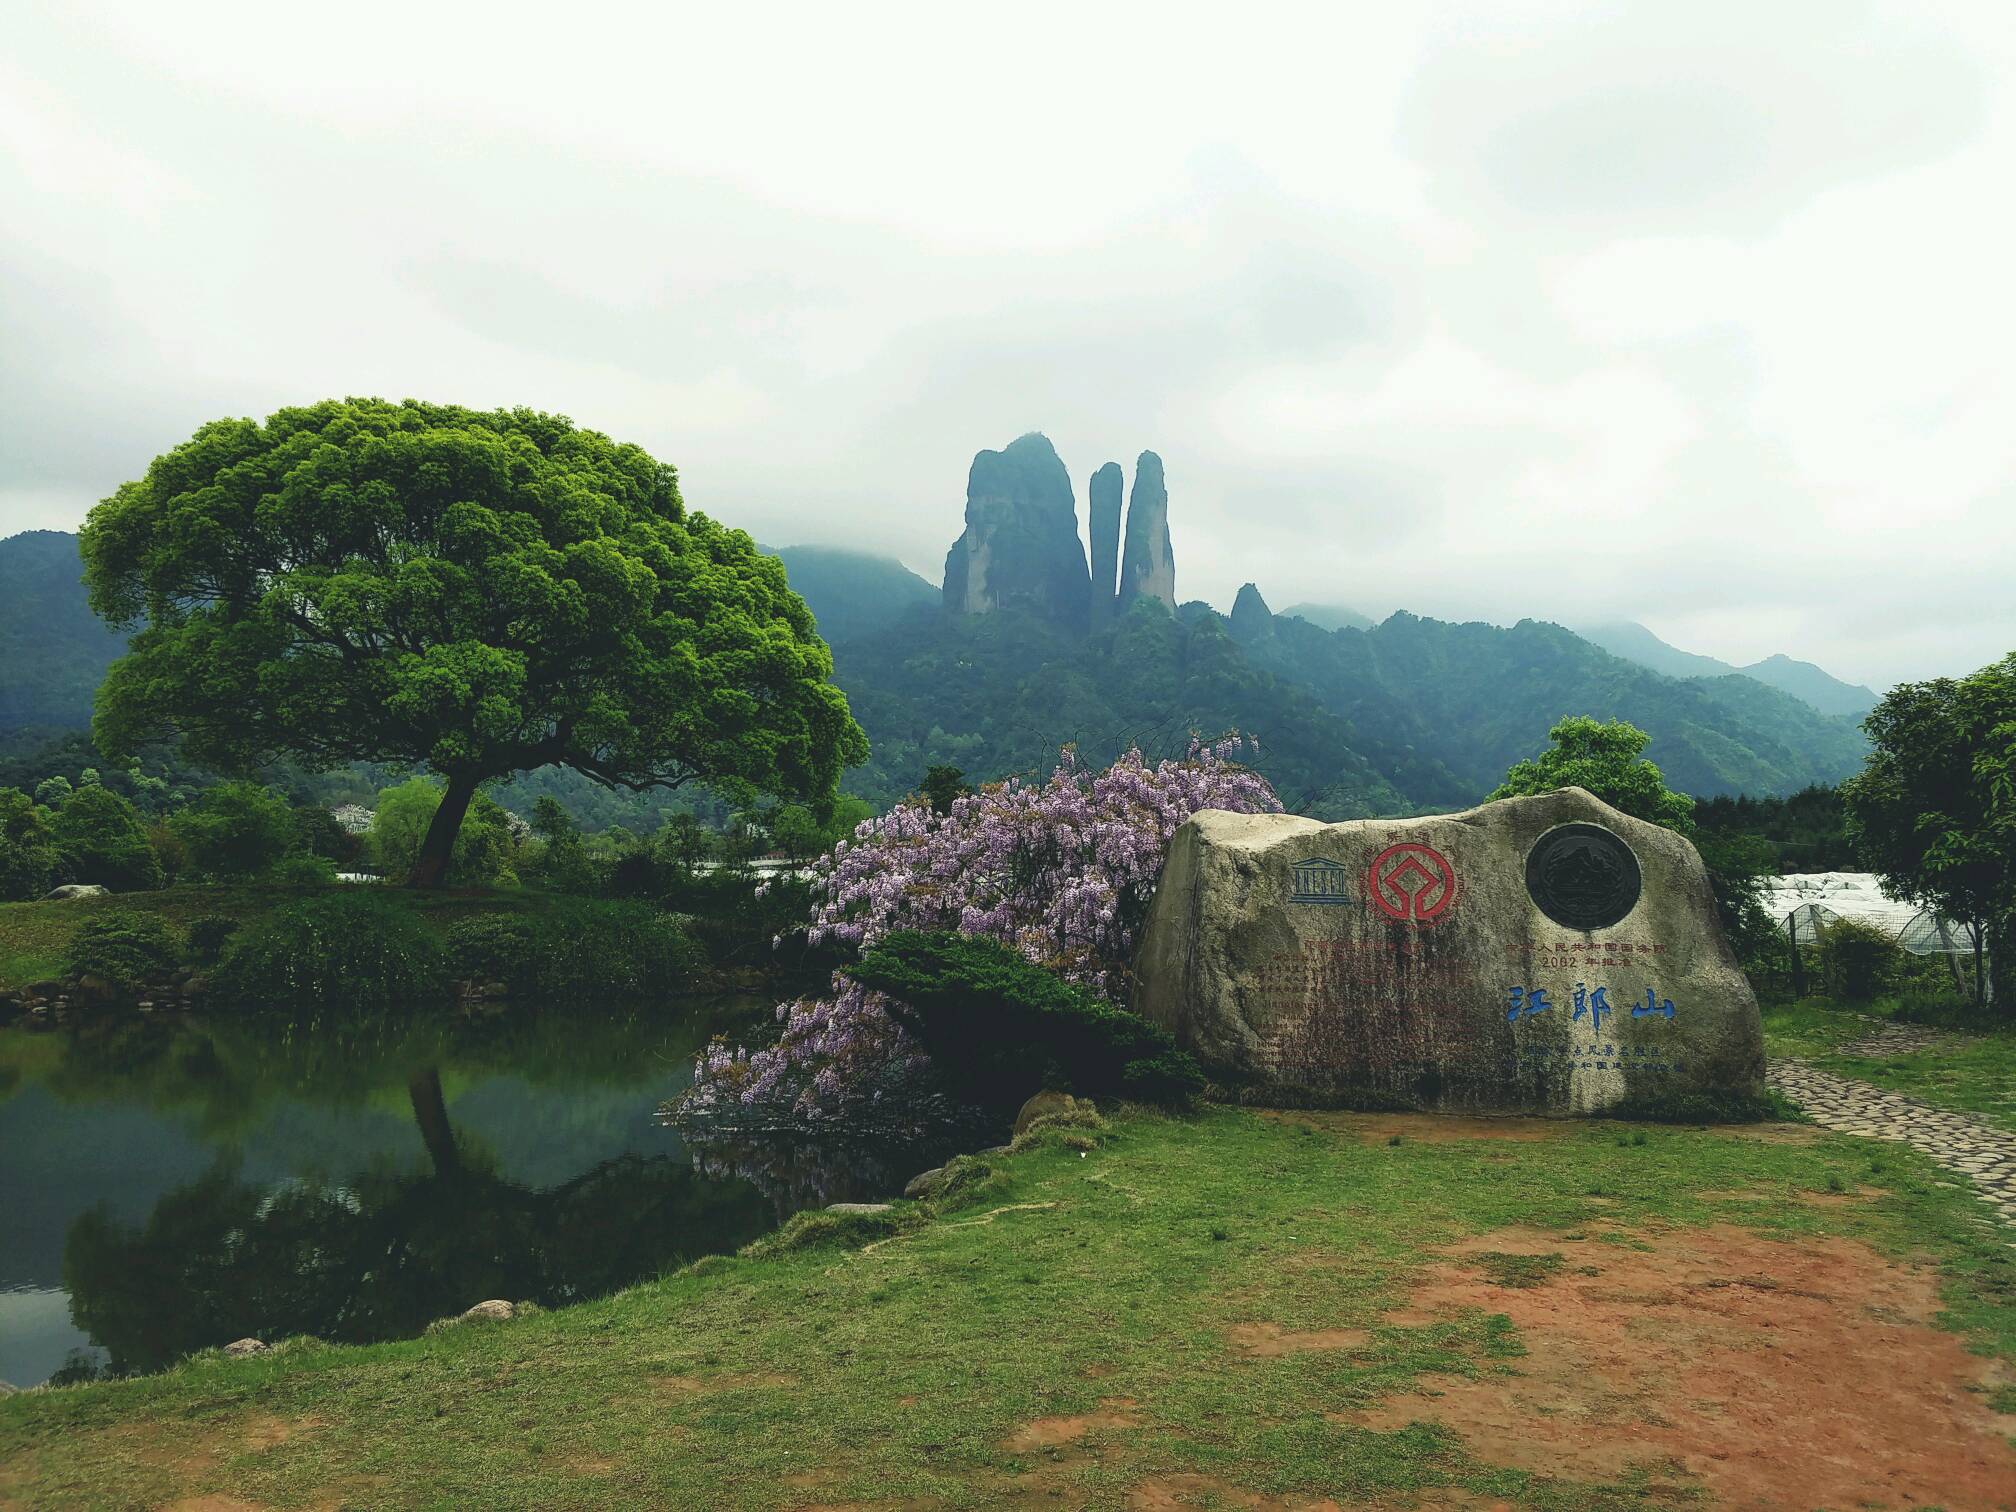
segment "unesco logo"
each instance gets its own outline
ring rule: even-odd
[[[1293,864],[1289,902],[1294,904],[1341,905],[1357,902],[1356,890],[1351,885],[1352,870],[1340,863],[1324,858],[1312,858]]]

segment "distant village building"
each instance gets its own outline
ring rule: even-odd
[[[370,831],[375,816],[373,810],[360,804],[348,803],[333,807],[330,811],[331,816],[338,825],[350,835],[363,835]]]

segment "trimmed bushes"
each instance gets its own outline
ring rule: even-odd
[[[285,857],[273,865],[264,877],[265,882],[273,888],[294,891],[309,890],[337,885],[338,879],[334,863],[321,855],[297,854]]]
[[[576,899],[552,899],[536,914],[524,916],[486,916],[462,920],[449,929],[447,954],[451,973],[461,979],[503,982],[513,994],[585,996],[641,996],[685,990],[704,966],[704,957],[676,918],[647,904]]]
[[[847,973],[886,998],[889,1015],[922,1042],[933,1063],[962,1096],[992,1111],[1011,1111],[1039,1087],[1165,1104],[1187,1102],[1203,1088],[1204,1077],[1196,1062],[1161,1028],[1063,980],[1008,948],[984,937],[902,931],[890,934]]]
[[[96,912],[77,929],[67,948],[63,964],[67,974],[74,977],[96,977],[120,989],[129,991],[172,974],[179,962],[180,946],[174,934],[160,918],[147,913],[120,911]]]
[[[215,980],[219,999],[241,1006],[296,1009],[377,1008],[446,996],[450,980],[446,956],[436,937],[396,901],[362,889],[345,889],[292,904],[245,934],[226,956]]]
[[[217,914],[205,914],[192,919],[187,927],[187,945],[192,960],[203,965],[213,964],[220,958],[227,944],[240,928],[240,921],[227,915]]]

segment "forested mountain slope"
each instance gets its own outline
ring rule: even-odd
[[[94,693],[108,665],[126,650],[124,638],[111,630],[88,608],[75,534],[33,530],[0,540],[0,745],[28,729],[73,730],[89,725]]]
[[[1650,752],[1676,787],[1698,794],[1786,794],[1853,773],[1866,747],[1859,730],[1747,675],[1675,679],[1609,654],[1561,627],[1530,621],[1508,628],[1397,616],[1368,629],[1323,630],[1301,618],[1270,614],[1257,592],[1243,596],[1236,622],[1195,601],[1173,613],[1152,599],[1087,634],[1033,614],[951,615],[931,585],[893,560],[830,547],[788,547],[777,552],[835,651],[836,677],[871,740],[872,758],[843,785],[879,803],[912,791],[929,764],[957,764],[975,779],[1047,771],[1061,745],[1076,742],[1086,760],[1105,760],[1137,740],[1152,756],[1181,752],[1192,729],[1210,736],[1237,729],[1260,737],[1259,764],[1291,807],[1327,819],[1461,806],[1477,800],[1566,713],[1624,718],[1653,734]],[[87,728],[93,690],[124,642],[91,614],[80,582],[74,535],[39,531],[0,542],[0,746],[22,744],[28,733]],[[650,824],[654,802],[599,796],[595,821]]]
[[[1482,797],[1514,762],[1543,746],[1550,725],[1567,713],[1626,719],[1653,733],[1652,754],[1676,786],[1695,793],[1789,793],[1857,770],[1865,745],[1858,729],[1745,677],[1673,680],[1609,655],[1557,626],[1528,621],[1509,629],[1397,615],[1371,630],[1325,631],[1284,615],[1234,636],[1224,616],[1193,602],[1172,616],[1156,605],[1138,605],[1115,626],[1080,637],[1024,615],[962,616],[922,610],[881,633],[836,643],[836,675],[871,740],[871,761],[849,786],[878,800],[906,790],[930,763],[954,763],[975,776],[1044,769],[1058,745],[1075,741],[1087,759],[1104,759],[1137,738],[1152,755],[1179,750],[1192,729],[1211,736],[1235,728],[1261,737],[1258,764],[1296,810],[1330,818],[1465,805]]]

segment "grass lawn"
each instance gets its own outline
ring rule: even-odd
[[[1769,1055],[1796,1055],[1822,1069],[1877,1085],[1936,1106],[1975,1114],[2016,1133],[2016,1021],[2006,1030],[1986,1034],[1944,1029],[1936,1046],[1925,1050],[1877,1055],[1846,1052],[1843,1047],[1863,1038],[1889,1022],[1882,1003],[1851,1011],[1822,1000],[1804,999],[1797,1003],[1766,1006],[1762,1017]]]
[[[891,1236],[717,1260],[598,1303],[368,1348],[301,1344],[241,1362],[208,1355],[161,1376],[21,1395],[0,1401],[0,1504],[247,1507],[1306,1506],[1323,1496],[1351,1506],[1676,1507],[1755,1499],[1766,1505],[1908,1504],[1990,1506],[2016,1483],[2016,1249],[1964,1189],[1907,1151],[1792,1124],[1720,1130],[1214,1109],[1192,1120],[1128,1115],[1088,1152],[1049,1138],[1007,1159],[957,1206]]]

